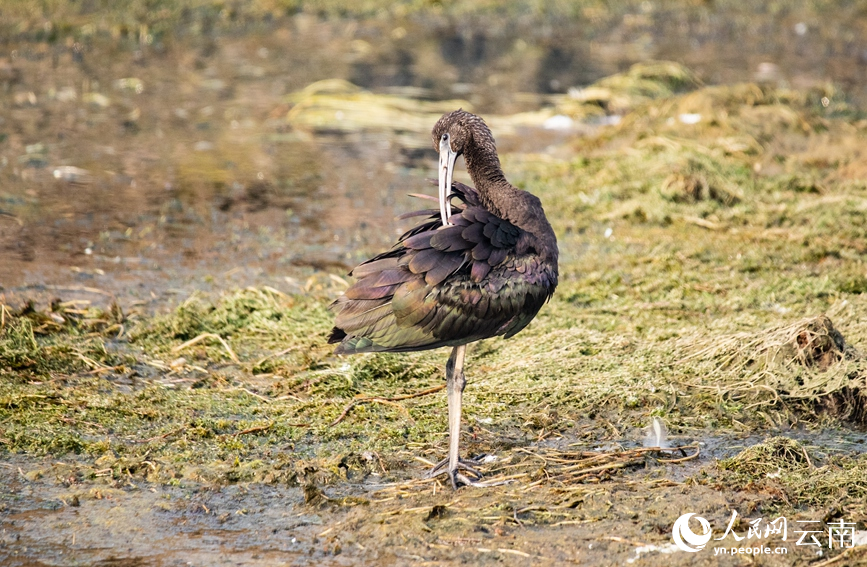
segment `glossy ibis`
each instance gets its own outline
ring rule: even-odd
[[[480,117],[459,109],[443,116],[432,130],[433,143],[439,154],[439,208],[412,212],[402,217],[424,216],[428,218],[404,234],[393,248],[359,265],[350,273],[358,279],[331,307],[337,318],[328,343],[340,343],[334,353],[402,352],[454,347],[446,367],[450,437],[448,457],[431,470],[430,477],[447,472],[454,488],[460,484],[477,485],[482,476],[473,466],[477,461],[459,459],[459,443],[462,393],[466,383],[463,369],[467,343],[501,335],[511,337],[527,326],[554,291],[558,281],[558,250],[555,236],[538,198],[511,185],[503,175],[492,133]],[[462,155],[475,188],[451,180],[457,156]]]

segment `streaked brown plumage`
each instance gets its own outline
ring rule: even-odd
[[[440,208],[413,212],[404,217],[428,216],[427,220],[405,233],[393,248],[359,265],[351,274],[359,280],[331,305],[337,319],[328,342],[340,343],[334,352],[341,354],[365,352],[401,352],[455,346],[448,366],[451,442],[448,472],[453,484],[476,484],[457,470],[464,469],[479,477],[479,473],[457,458],[457,436],[459,432],[460,395],[465,382],[462,370],[465,344],[500,335],[511,337],[526,326],[555,291],[558,275],[556,238],[537,197],[509,185],[502,172],[491,132],[480,117],[460,110],[442,116],[432,131],[434,146],[440,150]],[[456,155],[462,155],[476,188],[450,181]],[[445,472],[441,463],[433,472]],[[456,404],[457,420],[452,414]]]

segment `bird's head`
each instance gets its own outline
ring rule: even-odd
[[[432,131],[432,139],[434,147],[438,152],[442,153],[444,149],[448,149],[456,155],[461,155],[472,146],[480,146],[493,145],[493,137],[483,118],[460,109],[443,115],[437,122]]]
[[[448,224],[448,218],[450,210],[448,203],[448,196],[452,183],[455,162],[458,156],[471,152],[479,148],[490,147],[495,157],[496,152],[492,134],[482,118],[460,109],[444,115],[438,120],[432,131],[432,139],[434,147],[439,152],[439,194],[441,218],[444,224]]]

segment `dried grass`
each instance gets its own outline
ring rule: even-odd
[[[707,372],[706,377],[697,387],[716,389],[722,398],[754,405],[761,405],[791,402],[804,402],[815,410],[823,410],[840,419],[864,423],[867,398],[867,372],[863,355],[854,348],[846,346],[844,338],[827,316],[821,315],[770,328],[758,333],[739,333],[720,337],[688,338],[682,341],[686,351],[692,351],[680,362],[695,361]]]
[[[482,484],[486,486],[500,486],[514,484],[518,490],[525,492],[542,485],[562,489],[573,488],[578,485],[601,483],[625,469],[648,466],[653,463],[677,464],[693,460],[700,456],[699,445],[686,445],[670,448],[648,447],[607,451],[584,451],[547,448],[518,448],[508,453],[505,458],[493,461],[487,468]],[[441,477],[417,479],[393,485],[381,491],[386,494],[390,492],[408,493],[428,490],[431,484],[436,483],[444,490],[449,482]],[[680,454],[681,458],[671,458],[675,454]]]

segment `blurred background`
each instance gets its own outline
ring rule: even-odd
[[[66,286],[147,299],[175,290],[218,289],[259,283],[295,292],[316,271],[343,273],[368,254],[391,244],[401,228],[394,216],[417,207],[407,193],[432,192],[426,181],[436,170],[428,132],[439,115],[460,106],[486,116],[504,153],[570,154],[570,141],[614,125],[637,103],[696,86],[746,82],[818,92],[825,107],[830,86],[846,93],[831,105],[861,106],[867,96],[867,10],[858,2],[625,1],[365,0],[355,2],[288,0],[219,1],[204,0],[5,0],[0,7],[0,292],[8,297]]]

